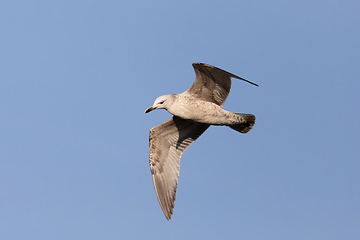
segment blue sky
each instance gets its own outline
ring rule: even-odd
[[[0,8],[0,65],[0,239],[207,239],[360,239],[360,161],[360,99],[359,1],[196,1],[19,1],[5,1]],[[173,218],[168,222],[163,215],[155,195],[148,163],[148,133],[151,128],[169,119],[171,115],[162,109],[145,115],[144,111],[159,95],[183,92],[191,85],[195,77],[191,62],[203,62],[214,65],[257,83],[260,88],[234,79],[229,98],[223,107],[230,111],[256,114],[257,121],[252,131],[244,135],[225,127],[210,127],[183,155]]]

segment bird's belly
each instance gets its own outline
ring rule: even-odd
[[[198,122],[210,124],[215,125],[222,125],[227,124],[228,120],[228,112],[218,105],[210,102],[202,101],[195,101],[188,105],[182,105],[174,104],[168,111],[172,114],[176,116]]]

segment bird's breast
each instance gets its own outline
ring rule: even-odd
[[[223,125],[227,120],[227,111],[220,106],[214,103],[196,99],[183,99],[180,101],[174,101],[171,107],[167,109],[170,113],[176,116],[180,117],[184,119],[189,119],[193,121],[210,124],[215,125]]]

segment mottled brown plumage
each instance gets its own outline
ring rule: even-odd
[[[237,131],[242,133],[246,133],[252,128],[255,123],[255,116],[251,114],[232,113],[223,109],[222,106],[229,94],[231,86],[231,78],[236,78],[247,82],[257,86],[256,84],[218,68],[207,64],[199,63],[192,63],[196,74],[196,80],[189,89],[181,94],[164,95],[157,98],[152,106],[145,110],[145,114],[155,109],[165,109],[169,112],[174,115],[171,119],[151,129],[149,136],[149,162],[156,194],[161,207],[165,216],[169,220],[173,212],[176,191],[178,182],[180,166],[180,160],[183,153],[210,125],[223,125],[228,126]]]

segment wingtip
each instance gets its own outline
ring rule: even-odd
[[[168,221],[171,220],[171,219],[173,212],[171,208],[171,211],[166,211],[160,203],[160,205],[163,211],[165,217]]]
[[[196,62],[192,63],[192,65],[195,69],[196,66],[203,66],[211,68],[214,68],[224,72],[228,74],[233,78],[235,78],[239,79],[256,86],[259,87],[259,85],[255,83],[241,77],[235,75],[231,73],[217,67],[204,63],[203,63]]]
[[[168,221],[170,220],[173,213],[174,203],[175,199],[173,199],[172,204],[168,205],[165,204],[159,194],[154,174],[152,174],[152,176],[155,192],[160,206],[162,210],[164,215]],[[175,191],[176,193],[176,190]]]
[[[259,85],[255,83],[248,81],[247,82],[252,84],[258,87],[259,87]]]
[[[239,79],[244,81],[248,83],[256,86],[259,87],[259,85],[246,79],[239,77],[235,75],[231,74],[231,77]]]

